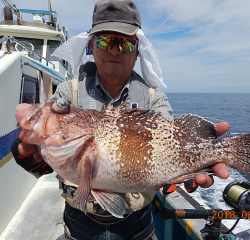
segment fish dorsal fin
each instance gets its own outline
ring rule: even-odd
[[[215,138],[217,134],[216,129],[214,123],[211,122],[199,116],[192,114],[184,114],[179,117],[175,119],[174,120],[171,124],[172,124],[179,127],[184,131],[189,133],[190,135],[193,134],[194,136],[209,140],[209,139],[214,138]]]
[[[109,111],[113,111],[118,113],[119,112],[125,107],[128,101],[126,101],[122,103],[118,106],[114,108],[113,106],[114,100],[111,100],[107,106],[106,107],[104,103],[101,109],[101,112]]]
[[[109,116],[114,117],[118,117],[120,116],[122,111],[123,111],[125,110],[121,110],[125,107],[127,103],[127,101],[121,104],[115,108],[113,108],[113,104],[114,102],[112,99],[109,104],[105,107],[105,105],[102,106],[101,111],[103,114]]]
[[[152,110],[137,108],[126,110],[124,109],[128,101],[126,101],[115,108],[111,108],[113,107],[113,101],[110,101],[110,102],[106,108],[104,104],[101,110],[102,113],[108,116],[114,117],[127,116],[125,117],[134,116],[138,118],[142,117],[140,118],[146,119],[144,118],[152,119],[164,122],[169,121],[164,117],[162,116],[160,112],[156,112],[153,110]]]
[[[129,116],[134,116],[138,119],[140,119],[140,116],[143,119],[147,118],[149,121],[149,119],[156,120],[162,122],[168,122],[168,120],[164,117],[162,116],[160,112],[157,112],[153,110],[148,110],[137,108],[129,110],[127,110],[122,112],[122,114]]]

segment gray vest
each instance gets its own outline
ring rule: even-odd
[[[103,105],[104,104],[108,104],[109,100],[105,93],[101,91],[96,89],[95,85],[95,81],[96,67],[95,63],[89,62],[81,66],[79,73],[79,77],[77,86],[72,87],[73,92],[73,102],[77,102],[74,96],[78,96],[78,103],[78,107],[84,109],[95,109],[100,111]],[[131,82],[129,87],[129,91],[124,93],[124,95],[115,102],[114,107],[115,107],[125,100],[129,100],[129,102],[125,108],[129,109],[137,107],[145,109],[150,109],[150,99],[154,94],[154,89],[147,86],[145,82],[138,74],[133,71],[131,75]],[[141,193],[125,193],[126,203],[126,212],[136,211],[142,208],[147,205],[153,200],[156,191],[149,191]],[[65,193],[61,194],[66,200],[71,207],[78,208],[75,203],[74,200]],[[87,204],[86,211],[89,213],[95,214],[95,208],[92,201],[88,201]],[[59,180],[70,186],[77,186],[64,179],[59,176],[57,176]],[[74,94],[75,90],[78,93]]]
[[[104,103],[106,106],[110,100],[106,94],[100,89],[97,90],[95,86],[95,81],[96,67],[95,63],[91,62],[87,62],[86,64],[81,66],[80,71],[78,82],[78,107],[84,109],[94,109],[100,111]],[[148,109],[150,108],[150,99],[149,88],[144,81],[137,73],[133,71],[131,75],[131,80],[128,92],[123,92],[123,94],[118,100],[113,103],[114,107],[116,107],[126,100],[128,101],[126,108],[127,109],[137,108]]]

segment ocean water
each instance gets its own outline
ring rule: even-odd
[[[228,137],[235,136],[239,134],[250,133],[250,94],[248,93],[233,94],[229,93],[167,93],[168,98],[173,110],[173,114],[175,118],[185,113],[192,113],[201,116],[210,121],[215,123],[224,121],[230,123],[230,129],[228,133],[223,135],[223,137]],[[246,181],[250,183],[250,179],[245,176],[238,171],[230,167],[230,176],[228,179],[224,180],[214,177],[214,182],[213,186],[207,189],[198,188],[198,190],[193,193],[194,196],[200,199],[211,208],[232,209],[224,201],[222,195],[223,191],[228,184],[235,181]],[[250,228],[250,220],[240,220],[234,232],[239,232]],[[233,220],[226,220],[227,225],[233,225],[235,221]]]
[[[192,113],[203,117],[213,122],[218,122],[225,121],[230,124],[230,133],[250,133],[250,93],[233,93],[235,94],[227,93],[167,93],[168,98],[173,110],[174,117],[177,117],[182,114],[187,113]]]

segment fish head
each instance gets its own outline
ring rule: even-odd
[[[94,115],[92,110],[81,110],[71,105],[63,99],[63,103],[59,104],[59,100],[43,104],[37,104],[33,105],[27,104],[20,104],[16,107],[15,112],[16,118],[19,125],[22,129],[22,131],[19,137],[22,141],[28,144],[45,145],[61,144],[69,141],[83,136],[92,134],[93,130]]]

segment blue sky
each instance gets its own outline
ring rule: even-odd
[[[250,93],[250,0],[244,0],[143,0],[133,0],[141,12],[142,24],[142,29],[154,47],[160,63],[165,84],[169,87],[164,92],[205,92],[222,93],[226,92],[231,93]],[[59,24],[68,27],[70,37],[91,29],[92,14],[95,2],[94,0],[52,0],[52,9],[59,13]],[[11,0],[18,8],[35,9],[47,9],[47,0]],[[134,68],[140,73],[139,58]],[[29,16],[23,14],[23,18],[27,20]]]

